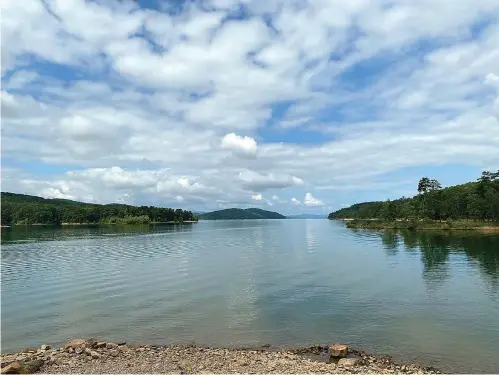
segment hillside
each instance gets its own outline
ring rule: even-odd
[[[308,214],[301,214],[297,215],[291,215],[285,216],[289,219],[325,219],[327,218],[326,215]]]
[[[122,204],[109,204],[105,205],[86,203],[62,199],[48,199],[29,195],[1,192],[1,225],[31,224],[53,224],[57,225],[63,223],[126,223],[130,224],[139,223],[177,221],[189,221],[196,220],[192,212],[179,209],[152,207],[154,206],[134,206]]]
[[[264,210],[256,208],[242,209],[234,208],[230,208],[232,209],[227,209],[215,211],[199,215],[199,219],[204,220],[224,220],[247,219],[285,219],[286,217],[278,213]]]
[[[481,220],[486,221],[499,220],[499,171],[495,173],[484,171],[477,182],[471,182],[442,189],[437,180],[430,180],[425,177],[420,180],[417,191],[418,195],[412,198],[401,198],[396,200],[358,203],[346,208],[330,213],[328,219],[341,219],[345,218],[358,219],[370,219],[374,218],[388,220],[405,219],[454,220]]]

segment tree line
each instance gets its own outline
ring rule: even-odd
[[[85,203],[61,199],[48,199],[27,195],[1,192],[1,225],[36,224],[51,224],[58,225],[64,223],[93,223],[122,224],[140,224],[152,222],[179,222],[197,220],[196,216],[190,211],[180,209],[164,208],[149,206],[134,206],[122,204],[109,204],[105,205]]]
[[[418,193],[415,197],[392,200],[361,203],[330,213],[328,219],[350,218],[357,219],[368,219],[372,218],[388,220],[405,219],[456,220],[460,219],[490,221],[499,221],[499,170],[496,172],[484,171],[477,181],[445,188],[442,188],[438,181],[424,176],[419,182],[417,189]]]

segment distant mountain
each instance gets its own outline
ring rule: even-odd
[[[326,219],[327,217],[327,215],[308,214],[301,214],[297,215],[293,215],[285,216],[289,219]]]
[[[286,217],[278,213],[264,210],[256,208],[243,209],[233,208],[228,209],[220,210],[199,215],[199,220],[222,220],[245,219],[286,219]]]

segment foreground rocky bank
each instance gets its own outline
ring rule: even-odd
[[[191,373],[400,373],[439,374],[438,370],[413,364],[398,364],[393,362],[390,357],[373,355],[338,344],[327,346],[316,345],[308,348],[292,349],[274,349],[270,347],[254,348],[214,348],[191,345],[173,345],[163,346],[141,345],[128,345],[124,343],[98,342],[92,339],[75,339],[70,341],[61,348],[55,349],[43,344],[40,348],[27,348],[20,352],[1,356],[1,373],[33,373],[37,372],[48,373],[174,373],[178,374]]]

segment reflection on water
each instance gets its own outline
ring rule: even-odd
[[[66,240],[72,238],[96,238],[102,236],[119,236],[169,232],[190,231],[195,223],[185,223],[183,224],[148,224],[126,225],[108,225],[102,224],[53,226],[49,225],[17,226],[7,227],[1,229],[1,244],[12,243],[32,242],[54,240]]]
[[[243,220],[206,222],[188,225],[64,227],[60,228],[38,227],[2,228],[2,351],[10,351],[46,342],[57,345],[71,337],[82,336],[150,343],[191,342],[218,346],[233,345],[303,345],[341,341],[376,352],[389,353],[402,360],[414,360],[452,372],[499,372],[496,354],[499,350],[499,233],[380,231],[345,228],[341,223],[325,220]]]
[[[416,250],[420,250],[424,278],[433,281],[439,280],[443,281],[450,276],[449,269],[450,258],[451,254],[465,255],[471,266],[478,266],[486,282],[490,284],[491,290],[497,292],[499,288],[499,235],[495,233],[471,232],[456,231],[450,232],[428,231],[424,232],[404,230],[397,231],[391,230],[372,231],[380,236],[387,255],[396,255],[402,241],[405,251],[410,252]]]

